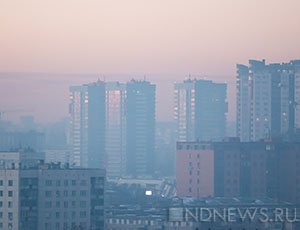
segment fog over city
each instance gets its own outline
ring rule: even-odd
[[[107,81],[116,80],[125,82],[133,78],[141,79],[146,78],[157,83],[157,119],[162,120],[172,120],[173,83],[189,77],[208,78],[221,82],[228,82],[229,120],[235,120],[235,63],[245,63],[250,59],[265,59],[271,62],[286,62],[290,60],[297,59],[300,51],[299,14],[300,3],[296,0],[280,1],[260,1],[256,0],[238,1],[231,0],[223,1],[192,1],[184,2],[179,0],[171,1],[139,1],[135,0],[123,1],[74,1],[64,0],[59,2],[30,0],[25,2],[2,0],[0,4],[0,71],[1,93],[7,97],[1,96],[0,105],[7,110],[20,109],[19,114],[34,114],[39,121],[53,121],[67,115],[66,103],[68,85],[95,81],[99,77]],[[66,75],[66,73],[77,74],[76,76]],[[8,116],[15,117],[16,111]],[[18,74],[5,74],[11,72],[18,72]]]
[[[64,117],[68,116],[68,89],[70,85],[83,84],[90,83],[98,80],[127,82],[133,79],[145,79],[157,84],[157,120],[162,121],[173,121],[174,92],[173,85],[176,81],[181,81],[188,78],[211,79],[220,82],[228,82],[228,100],[231,102],[229,111],[228,120],[233,121],[235,117],[235,77],[233,76],[224,77],[218,76],[208,76],[204,74],[189,75],[189,73],[182,75],[175,74],[169,75],[123,74],[76,74],[26,73],[0,73],[0,91],[7,96],[0,98],[0,103],[2,110],[7,111],[3,118],[17,122],[20,115],[34,115],[39,123],[45,123],[54,122]],[[8,103],[7,98],[10,98]]]
[[[222,230],[243,229],[300,230],[300,0],[104,0],[0,0],[0,230],[167,230]]]

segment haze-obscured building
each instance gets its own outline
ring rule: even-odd
[[[298,85],[300,61],[292,61],[288,63],[276,64],[266,64],[265,61],[249,60],[249,66],[237,64],[237,136],[243,141],[255,141],[270,137],[280,137],[291,138],[297,128],[298,114],[299,108],[298,103],[300,92]]]
[[[75,166],[98,168],[103,168],[105,164],[105,128],[106,124],[105,115],[105,83],[101,81],[97,81],[97,82],[80,86],[70,86],[70,103],[69,107],[70,121],[70,144],[71,148],[70,163]]]
[[[119,178],[123,176],[126,171],[126,109],[125,105],[126,95],[126,85],[118,82],[107,82],[106,85],[106,137],[105,142],[106,162],[107,176],[110,178]]]
[[[126,136],[126,173],[134,177],[143,176],[151,176],[154,174],[155,154],[155,99],[156,86],[147,81],[132,80],[127,83],[126,114],[126,123],[127,127]]]
[[[43,151],[45,147],[45,137],[44,133],[33,131],[22,132],[20,131],[10,131],[12,132],[2,131],[4,132],[0,132],[0,151],[10,151],[22,149],[32,149],[36,151]]]
[[[189,79],[181,83],[175,83],[175,99],[174,114],[177,127],[177,141],[194,141],[198,140],[203,141],[209,141],[213,140],[216,141],[221,140],[225,137],[226,131],[226,120],[227,106],[226,97],[227,85],[223,83],[217,83],[207,80],[193,80]]]
[[[157,122],[156,125],[156,150],[155,148],[156,154],[156,169],[157,175],[162,177],[167,176],[174,176],[175,174],[175,168],[176,146],[176,126],[174,122]]]

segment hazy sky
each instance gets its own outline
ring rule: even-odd
[[[158,92],[172,92],[172,82],[182,79],[189,74],[201,76],[207,76],[217,80],[231,82],[229,96],[231,103],[230,118],[233,118],[235,63],[246,63],[249,58],[265,59],[269,62],[281,62],[300,58],[300,0],[155,0],[25,0],[0,0],[0,72],[37,72],[60,73],[96,73],[108,76],[121,74],[128,76],[154,76],[156,82],[160,83],[159,78],[164,82],[168,81],[170,84],[160,84]],[[0,90],[0,107],[14,107],[8,88],[15,84],[15,88],[21,88],[21,81],[15,76],[5,77],[5,73],[0,75],[1,90],[5,88],[6,95]],[[67,84],[79,81],[73,81],[73,76],[67,76],[61,85],[58,75],[54,75],[58,92],[53,95],[53,101],[58,99],[55,95],[67,94]],[[172,115],[171,106],[174,95],[169,95],[168,106],[159,101],[158,118],[163,120]],[[23,83],[28,89],[28,93],[40,84],[34,80],[26,81],[26,75]],[[18,92],[13,92],[16,101],[26,107],[28,99],[18,96]],[[49,94],[48,85],[44,85],[44,94]],[[38,104],[38,98],[27,96]],[[42,108],[46,111],[53,108]],[[82,77],[80,82],[87,80]],[[163,108],[168,108],[167,113]],[[50,87],[52,91],[56,87]]]

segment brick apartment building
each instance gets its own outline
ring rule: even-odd
[[[180,197],[208,197],[212,196],[223,197],[238,197],[269,198],[296,203],[300,203],[300,142],[294,142],[269,141],[253,142],[239,142],[238,139],[232,139],[222,142],[177,142],[176,164],[177,194]]]

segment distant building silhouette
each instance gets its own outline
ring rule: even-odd
[[[127,174],[135,177],[140,176],[150,176],[154,174],[154,163],[155,155],[154,157],[155,139],[155,93],[156,89],[155,85],[147,81],[142,81],[132,80],[127,83],[126,114],[126,123],[127,127],[126,138],[126,158]]]
[[[106,85],[106,135],[105,148],[107,162],[106,160],[107,177],[111,178],[119,178],[123,176],[126,171],[126,115],[125,111],[126,89],[126,85],[118,82],[107,82]]]
[[[70,86],[70,136],[71,148],[70,163],[76,166],[96,168],[104,167],[105,163],[105,90],[105,83],[101,81],[96,81],[98,82],[80,86]]]
[[[188,79],[181,83],[175,83],[175,99],[174,114],[177,125],[177,137],[178,141],[192,141],[199,140],[203,141],[220,140],[225,137],[226,116],[227,110],[226,93],[227,85],[223,83],[217,83],[207,80],[194,80]]]
[[[23,131],[25,132],[17,131],[13,131],[9,132],[3,131],[2,133],[0,130],[0,151],[5,151],[20,150],[28,148],[32,149],[36,151],[44,151],[45,147],[45,137],[44,133],[33,131]]]
[[[126,84],[115,82],[100,82],[79,86],[74,86],[70,87],[70,142],[71,147],[70,162],[73,166],[100,168],[106,168],[108,178],[119,178],[123,176],[151,176],[154,174],[155,122],[155,86],[149,82],[132,80]]]

